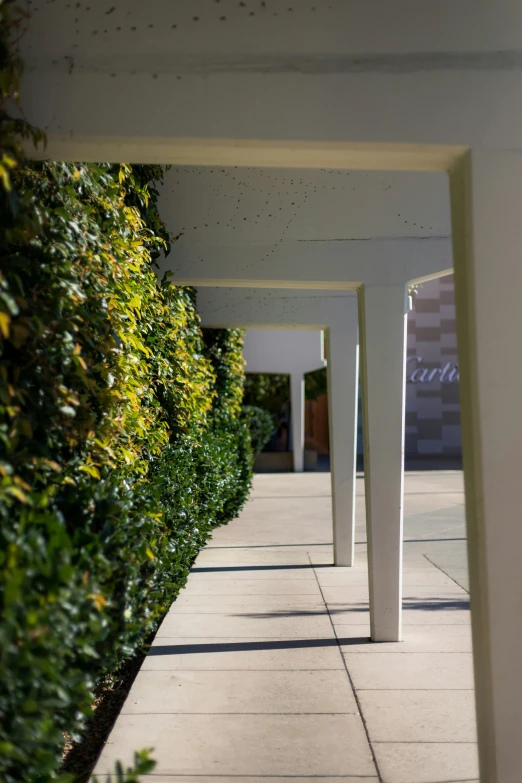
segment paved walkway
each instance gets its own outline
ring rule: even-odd
[[[165,619],[100,759],[96,772],[108,772],[116,759],[130,760],[135,749],[154,746],[155,774],[143,778],[144,783],[307,783],[317,779],[323,783],[458,783],[478,780],[464,532],[462,475],[457,472],[407,473],[405,513],[404,642],[400,644],[370,644],[369,629],[363,487],[359,479],[357,565],[354,569],[332,568],[329,474],[257,475],[253,495],[239,519],[216,532],[210,545],[199,555],[187,586]]]

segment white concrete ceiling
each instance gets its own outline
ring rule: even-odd
[[[219,277],[227,285],[265,280],[267,284],[278,285],[288,281],[336,284],[355,287],[363,281],[375,284],[405,282],[445,271],[452,268],[448,182],[444,173],[349,171],[325,169],[291,169],[181,167],[168,170],[160,197],[160,211],[171,233],[178,238],[161,268],[172,271],[179,281],[197,285],[216,284]]]
[[[443,173],[395,172],[284,169],[189,167],[177,167],[167,172],[161,194],[161,213],[174,235],[181,234],[180,244],[214,245],[243,243],[384,238],[448,238],[451,234],[447,175]]]

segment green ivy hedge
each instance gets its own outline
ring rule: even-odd
[[[155,183],[161,178],[161,168],[53,163],[12,165],[3,158],[9,172],[0,189],[0,591],[2,614],[0,628],[0,779],[6,783],[53,780],[65,731],[74,736],[89,714],[93,684],[143,645],[185,582],[191,563],[214,527],[236,516],[247,496],[251,479],[252,454],[247,420],[241,415],[244,377],[240,331],[216,330],[201,333],[193,290],[158,282],[152,264],[160,252],[168,250],[168,238],[157,211]]]
[[[268,410],[252,405],[243,405],[243,415],[249,425],[252,449],[254,456],[261,452],[270,439],[275,428],[273,416]]]

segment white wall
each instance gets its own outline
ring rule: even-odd
[[[298,373],[302,374],[327,366],[324,357],[324,340],[322,331],[312,330],[279,330],[248,330],[245,335],[243,352],[246,363],[246,373],[270,373],[283,374]]]

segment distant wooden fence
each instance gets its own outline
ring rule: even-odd
[[[318,396],[315,400],[307,400],[305,408],[305,448],[311,450],[315,451],[320,455],[325,455],[329,454],[328,404],[328,398],[326,394]]]

